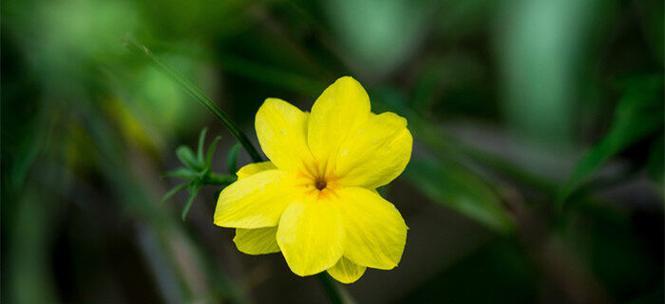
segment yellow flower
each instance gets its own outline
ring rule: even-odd
[[[297,275],[306,276],[326,271],[337,280],[344,283],[354,282],[362,276],[367,267],[388,270],[398,266],[406,241],[407,227],[398,210],[376,192],[376,188],[387,184],[403,172],[410,158],[412,146],[412,138],[405,119],[391,112],[376,115],[370,111],[370,100],[363,87],[352,77],[342,77],[326,89],[313,105],[311,113],[303,112],[283,100],[272,98],[267,99],[257,112],[255,125],[260,145],[270,161],[246,165],[237,172],[238,180],[220,193],[214,219],[216,225],[236,229],[235,243],[240,251],[249,254],[267,254],[281,251],[290,269]]]

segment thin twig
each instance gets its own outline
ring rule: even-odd
[[[198,87],[188,80],[181,76],[171,68],[156,57],[146,46],[142,45],[131,39],[127,39],[127,45],[130,50],[143,55],[147,58],[157,67],[183,87],[189,94],[202,104],[221,121],[244,148],[250,156],[254,162],[261,162],[263,159],[244,133],[240,129],[220,107],[212,100],[203,93]]]

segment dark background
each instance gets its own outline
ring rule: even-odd
[[[181,166],[175,152],[179,145],[195,146],[201,128],[208,127],[208,138],[223,136],[212,163],[214,172],[228,173],[227,156],[235,141],[221,123],[147,57],[126,46],[131,41],[148,46],[158,59],[201,88],[255,140],[253,121],[255,111],[266,97],[281,97],[307,110],[323,89],[341,75],[353,75],[368,89],[375,113],[390,110],[406,117],[415,139],[413,158],[405,173],[382,192],[400,209],[410,229],[401,266],[391,271],[370,270],[346,291],[360,303],[663,303],[663,1],[559,0],[466,0],[174,1],[76,0],[1,2],[2,129],[1,156],[2,188],[1,237],[2,303],[272,303],[313,303],[327,301],[316,277],[300,278],[291,273],[280,255],[249,256],[239,253],[232,242],[233,231],[212,225],[217,186],[205,186],[194,201],[186,222],[179,219],[188,194],[184,190],[162,204],[161,197],[181,180],[163,175]],[[250,161],[241,150],[239,166]]]

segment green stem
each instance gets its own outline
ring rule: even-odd
[[[327,273],[323,272],[317,275],[317,276],[323,287],[329,299],[332,304],[344,304],[344,297],[340,291],[340,287],[335,283]]]
[[[236,180],[236,177],[231,175],[212,173],[212,172],[208,174],[203,178],[202,182],[207,185],[215,185],[224,186],[228,185],[232,183]]]
[[[254,162],[261,162],[263,159],[247,137],[222,109],[218,107],[216,103],[205,95],[198,87],[177,73],[171,68],[156,57],[147,47],[128,38],[127,46],[132,50],[147,57],[153,64],[173,79],[179,84],[193,97],[207,108],[211,112],[228,128],[231,133],[239,142],[243,146]]]

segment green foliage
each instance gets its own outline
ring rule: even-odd
[[[204,146],[207,130],[205,127],[200,133],[196,153],[186,146],[181,146],[176,149],[176,155],[181,162],[183,167],[170,171],[165,175],[176,178],[183,179],[187,182],[178,185],[171,189],[163,196],[162,201],[170,200],[177,192],[187,189],[188,197],[181,212],[181,220],[185,220],[194,201],[199,192],[204,185],[226,186],[236,180],[235,174],[227,175],[214,173],[211,168],[212,160],[217,144],[222,139],[219,136],[215,137],[206,151]],[[231,152],[231,154],[236,153],[238,152]]]
[[[489,228],[500,233],[510,233],[514,228],[514,223],[512,219],[506,212],[500,199],[492,188],[480,178],[453,161],[418,159],[413,159],[405,174],[411,184],[435,202],[461,213],[485,225]]]
[[[604,164],[612,157],[633,144],[663,129],[663,79],[660,75],[651,77],[641,77],[633,79],[627,84],[623,96],[616,109],[613,123],[608,133],[580,160],[571,176],[561,190],[558,201],[563,204],[568,196],[581,186]]]

